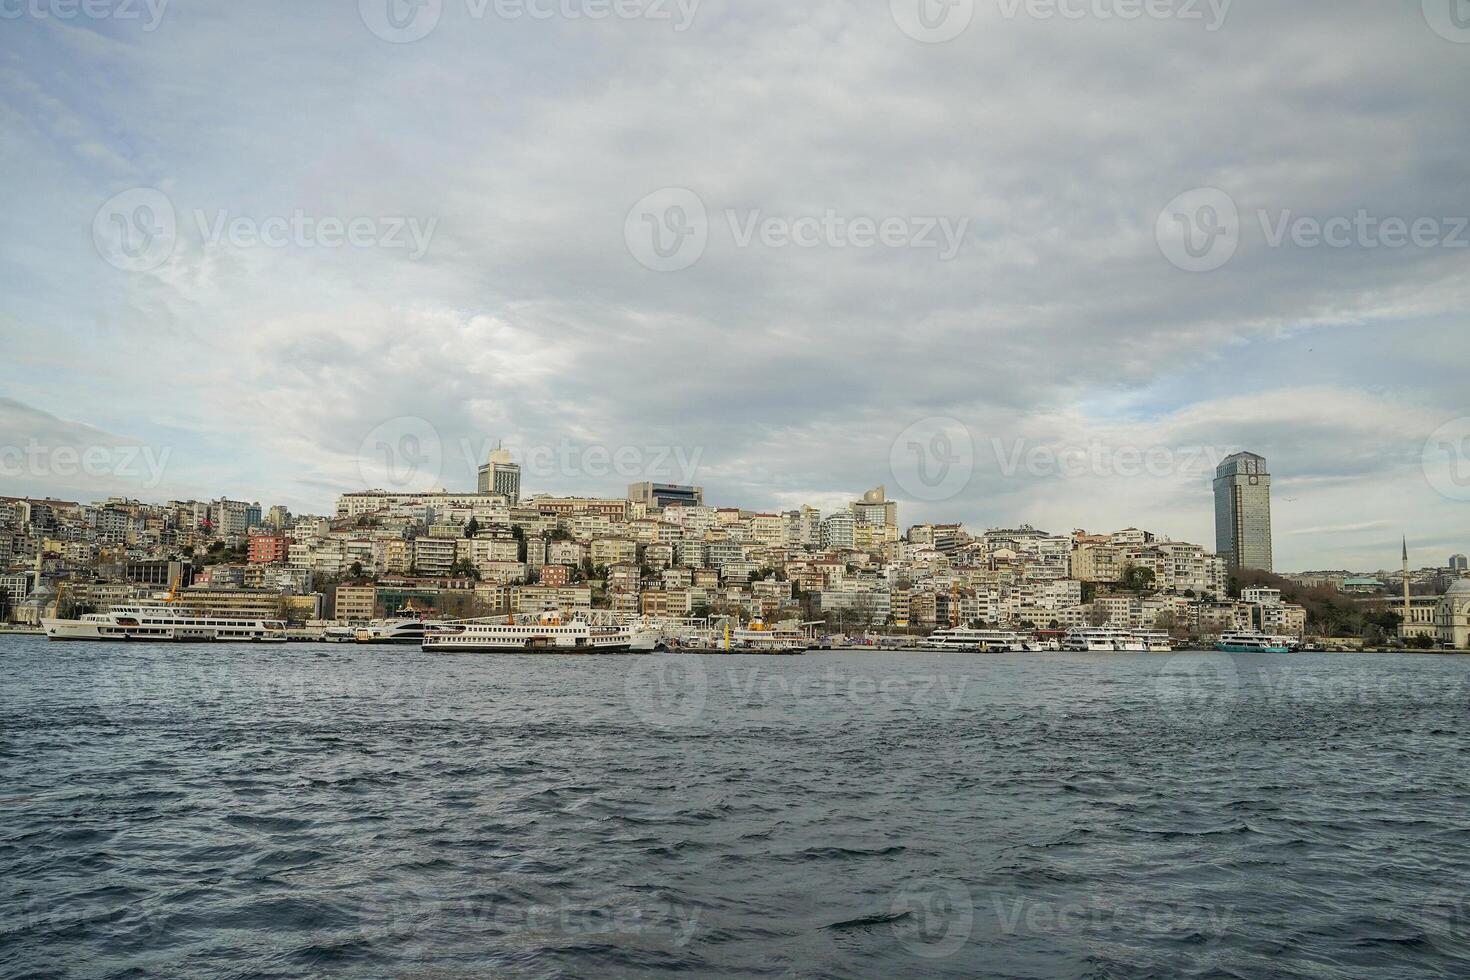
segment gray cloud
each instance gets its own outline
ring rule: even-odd
[[[1283,564],[1369,562],[1379,544],[1324,529],[1398,519],[1429,540],[1453,539],[1458,511],[1428,486],[1417,463],[1428,432],[1463,411],[1463,380],[1442,365],[1465,361],[1466,250],[1270,247],[1256,215],[1445,217],[1465,213],[1468,48],[1435,35],[1414,5],[1312,0],[1287,6],[1238,0],[1217,32],[1186,22],[1006,19],[988,2],[960,38],[932,46],[904,37],[882,4],[703,3],[687,32],[642,22],[473,20],[457,2],[423,41],[390,45],[369,34],[353,8],[190,6],[146,36],[15,22],[0,106],[9,144],[3,324],[12,359],[0,382],[21,400],[114,429],[157,425],[181,433],[179,463],[318,510],[360,478],[360,444],[381,422],[410,415],[432,421],[443,443],[445,483],[467,485],[473,468],[459,448],[499,436],[520,447],[676,447],[700,454],[700,477],[723,502],[768,506],[885,483],[893,438],[923,417],[952,416],[968,424],[979,452],[973,478],[953,500],[905,506],[905,516],[1095,526],[1136,523],[1209,543],[1208,472],[1068,477],[1003,472],[990,445],[1258,448],[1278,473]],[[962,249],[951,262],[919,249],[740,247],[724,212],[970,220]],[[259,220],[296,211],[342,218],[405,215],[439,222],[421,260],[392,249],[211,247],[193,229],[194,210]],[[128,275],[102,262],[86,233],[99,204],[135,185],[163,189],[182,218],[178,247],[156,271]],[[1195,275],[1169,265],[1153,235],[1160,209],[1179,193],[1207,185],[1228,191],[1242,214],[1241,248],[1221,270]],[[640,197],[667,185],[696,191],[712,219],[707,251],[684,272],[652,273],[628,253],[623,222]],[[547,475],[545,489],[606,493],[629,481],[591,476],[582,468]]]

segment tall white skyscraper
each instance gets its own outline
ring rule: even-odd
[[[490,453],[488,462],[478,468],[478,492],[484,494],[499,494],[510,498],[511,504],[515,505],[519,501],[521,472],[519,466],[513,463],[511,452],[498,446]]]
[[[1230,568],[1246,568],[1272,571],[1273,565],[1270,499],[1270,478],[1264,457],[1248,452],[1230,455],[1218,465],[1214,482],[1216,534],[1216,550]]]

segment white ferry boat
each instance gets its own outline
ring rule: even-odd
[[[967,652],[1025,652],[1031,648],[1027,638],[1020,634],[1008,631],[975,629],[964,627],[954,627],[935,631],[919,642],[919,649]]]
[[[1062,643],[1062,649],[1070,651],[1103,652],[1144,652],[1150,649],[1149,642],[1142,636],[1133,632],[1112,627],[1081,627],[1070,629]]]
[[[1252,631],[1222,634],[1215,647],[1218,651],[1237,653],[1262,653],[1283,654],[1291,652],[1298,644],[1294,637],[1270,635]]]
[[[1146,650],[1150,652],[1171,652],[1175,649],[1172,637],[1165,631],[1142,631],[1135,634],[1144,644]]]
[[[812,646],[812,638],[806,630],[799,625],[781,624],[769,625],[759,618],[754,618],[744,628],[726,629],[725,646],[728,650],[773,653],[803,653]]]
[[[421,644],[425,652],[448,653],[467,652],[612,654],[651,650],[658,635],[650,631],[636,631],[630,626],[596,626],[580,618],[563,619],[558,614],[543,614],[535,617],[508,617],[425,623]]]
[[[286,623],[243,614],[195,610],[168,603],[137,603],[116,606],[106,613],[87,614],[78,619],[41,619],[43,630],[49,640],[118,640],[196,642],[287,642]]]
[[[353,641],[359,644],[404,644],[421,645],[426,629],[426,621],[414,617],[392,619],[377,621],[353,631],[352,636]]]

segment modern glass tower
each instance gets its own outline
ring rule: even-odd
[[[1214,482],[1217,553],[1226,561],[1228,567],[1272,570],[1272,546],[1270,496],[1270,478],[1264,458],[1253,453],[1241,452],[1229,456],[1218,465]]]

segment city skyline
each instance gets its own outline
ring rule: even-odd
[[[0,446],[146,447],[168,454],[159,496],[272,493],[298,509],[319,509],[358,481],[360,445],[392,418],[429,419],[446,448],[445,486],[472,485],[481,457],[455,448],[496,431],[512,446],[678,447],[703,453],[696,481],[714,497],[765,507],[837,497],[892,478],[884,462],[907,429],[933,419],[962,419],[974,444],[974,472],[958,497],[913,505],[967,524],[1126,524],[1144,512],[1182,537],[1210,541],[1210,510],[1199,503],[1214,463],[1133,478],[1010,472],[1017,448],[1251,449],[1276,461],[1276,562],[1283,567],[1360,565],[1407,533],[1415,547],[1450,549],[1468,491],[1440,492],[1424,475],[1425,451],[1464,444],[1465,254],[1443,202],[1462,200],[1463,99],[1464,52],[1417,9],[1356,0],[1304,11],[1235,4],[1224,23],[1004,18],[989,8],[943,45],[914,38],[883,6],[822,12],[779,5],[702,5],[683,23],[475,18],[453,3],[422,39],[384,38],[355,5],[296,8],[264,20],[226,6],[166,7],[159,23],[29,17],[7,20],[11,165],[49,179],[6,198],[9,234],[0,246],[6,356],[0,366]],[[1238,212],[1238,242],[1222,266],[1193,271],[1165,237],[1188,194],[1214,188],[1208,206]],[[630,235],[676,213],[644,214],[640,202],[669,187],[698,226],[703,249],[686,268],[660,270]],[[122,481],[24,472],[0,480],[12,492],[79,497],[146,490]],[[115,252],[109,235],[173,214],[166,254]],[[1441,246],[1383,246],[1388,220],[1446,222]],[[855,226],[893,219],[909,232],[898,246],[862,246]],[[584,493],[661,473],[597,480],[558,475],[545,489]],[[371,233],[362,244],[332,244],[322,225],[362,219]],[[1311,66],[1283,40],[1304,18],[1314,25]],[[1347,248],[1304,233],[1339,218],[1352,225]],[[222,100],[177,105],[179,73]],[[1030,67],[1041,54],[1064,68],[1036,91]],[[1198,152],[1225,138],[1229,165]],[[1273,78],[1265,125],[1258,79]]]

